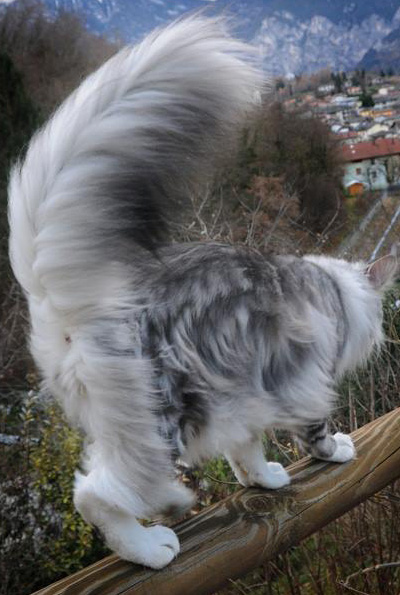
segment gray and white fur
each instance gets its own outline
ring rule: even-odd
[[[224,453],[242,484],[276,488],[289,484],[289,476],[281,465],[264,460],[261,438],[265,429],[276,427],[293,429],[315,457],[344,463],[355,455],[349,436],[328,434],[325,421],[335,404],[335,384],[343,373],[363,362],[381,340],[381,290],[394,276],[397,262],[393,255],[370,266],[315,256],[304,257],[264,256],[246,248],[211,243],[169,244],[169,222],[193,192],[201,190],[219,156],[229,149],[246,117],[255,109],[263,82],[260,74],[252,65],[248,47],[230,37],[224,21],[196,15],[153,33],[138,46],[124,48],[81,84],[31,142],[24,160],[13,168],[9,187],[10,251],[14,273],[27,294],[31,319],[31,349],[48,389],[60,400],[70,420],[83,428],[88,438],[83,472],[76,473],[74,500],[84,518],[101,529],[109,546],[123,558],[158,569],[168,564],[179,551],[179,541],[171,529],[161,526],[144,527],[136,519],[149,518],[161,512],[185,509],[193,504],[193,494],[175,480],[174,461],[177,456],[189,462]]]

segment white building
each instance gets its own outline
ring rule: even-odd
[[[374,141],[343,145],[341,148],[343,157],[345,162],[345,172],[343,180],[343,184],[350,194],[356,194],[363,190],[381,190],[386,188],[391,185],[400,184],[400,139],[394,138],[381,138]]]

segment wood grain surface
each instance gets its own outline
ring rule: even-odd
[[[119,594],[152,595],[200,595],[212,593],[226,584],[229,579],[235,579],[299,542],[369,497],[400,476],[400,407],[352,433],[357,449],[357,459],[343,465],[316,461],[307,457],[287,468],[293,480],[290,486],[275,492],[253,488],[241,490],[197,515],[174,526],[181,541],[181,553],[172,564],[160,571],[152,571],[111,556],[36,593],[42,595],[115,595]]]

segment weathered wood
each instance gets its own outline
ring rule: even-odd
[[[151,571],[111,556],[85,569],[38,592],[42,595],[129,595],[199,595],[212,593],[225,584],[229,578],[236,578],[291,547],[369,497],[400,476],[400,408],[353,432],[358,455],[356,460],[343,465],[313,461],[308,457],[288,467],[293,483],[287,488],[275,492],[256,489],[243,489],[194,517],[175,526],[181,541],[182,552],[171,565],[160,571]]]

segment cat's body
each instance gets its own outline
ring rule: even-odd
[[[381,340],[381,289],[393,275],[397,265],[394,256],[370,267],[322,257],[267,257],[245,248],[212,244],[166,244],[168,213],[194,188],[199,188],[219,152],[224,150],[248,111],[252,109],[261,76],[242,58],[244,47],[227,36],[221,21],[192,16],[151,37],[135,50],[124,49],[93,75],[63,105],[43,131],[34,137],[24,163],[13,170],[10,186],[11,256],[15,273],[27,293],[32,324],[31,349],[49,389],[59,398],[69,418],[83,428],[88,437],[84,473],[77,473],[74,502],[84,517],[101,528],[110,546],[124,558],[160,569],[180,551],[174,531],[161,526],[143,528],[136,519],[191,506],[192,494],[175,480],[174,461],[177,456],[189,462],[224,453],[242,484],[278,488],[288,484],[290,479],[281,465],[264,461],[261,438],[266,428],[285,427],[297,433],[314,456],[343,463],[355,455],[349,436],[327,434],[326,419],[334,405],[334,384],[343,372],[361,363]]]
[[[380,298],[368,292],[368,279],[361,275],[352,275],[346,262],[320,257],[264,256],[246,248],[209,243],[171,245],[158,250],[159,259],[144,264],[141,288],[147,304],[131,319],[137,331],[138,348],[154,367],[154,385],[160,396],[158,414],[161,434],[169,441],[172,450],[189,463],[220,453],[228,452],[231,442],[245,443],[268,427],[284,427],[292,430],[321,421],[330,413],[335,398],[334,385],[344,371],[361,363],[373,345],[381,341]],[[113,337],[110,349],[116,348],[117,342]]]

